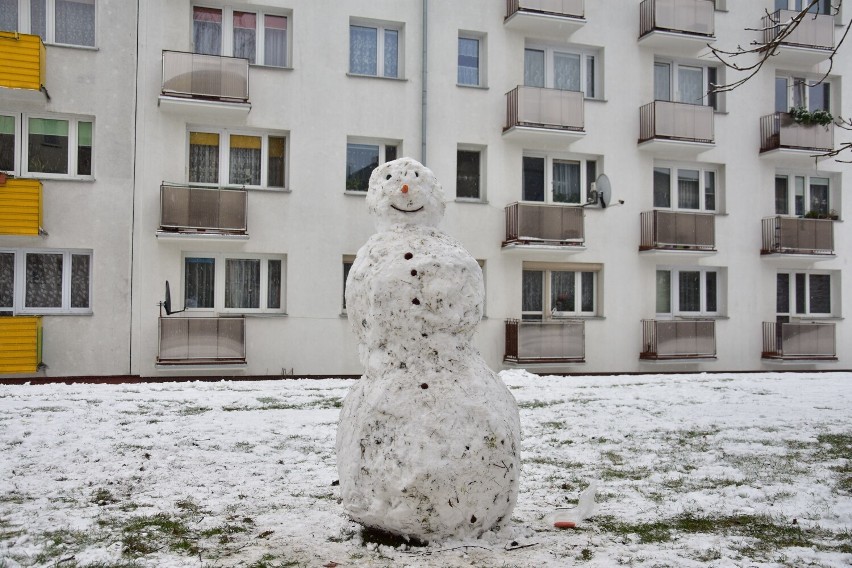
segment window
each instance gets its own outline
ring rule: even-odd
[[[70,177],[86,178],[93,175],[93,122],[91,118],[84,119],[52,116],[32,116],[25,114],[0,114],[0,170],[18,175],[45,178]]]
[[[827,273],[793,272],[778,272],[776,279],[776,311],[778,315],[807,316],[811,315],[824,316],[829,316],[833,314],[832,297],[833,278],[831,274]]]
[[[485,38],[483,35],[467,32],[460,32],[458,40],[458,65],[457,84],[467,86],[484,86],[486,83],[485,79],[484,58]]]
[[[720,296],[722,274],[721,270],[716,268],[695,267],[659,268],[656,272],[656,314],[685,315],[716,315],[721,313],[720,304]]]
[[[720,110],[718,94],[708,92],[712,84],[719,84],[718,69],[714,67],[695,64],[687,64],[671,61],[655,61],[654,66],[654,99],[660,101],[671,101],[690,104],[711,106],[716,110]]]
[[[599,56],[593,52],[580,51],[573,48],[530,45],[525,49],[524,60],[524,86],[547,88],[562,90],[582,91],[586,98],[601,98],[597,69]]]
[[[366,192],[368,188],[370,175],[379,164],[397,159],[398,153],[397,143],[387,143],[368,141],[356,141],[350,140],[347,144],[346,183],[346,191]]]
[[[91,313],[92,251],[80,250],[24,249],[5,250],[0,249],[0,313],[27,314],[56,314]]]
[[[835,213],[833,207],[831,178],[826,176],[814,176],[776,173],[775,180],[775,213],[779,215],[804,216],[822,218],[827,218]]]
[[[199,129],[189,130],[188,143],[188,183],[277,188],[282,190],[285,186],[287,136],[283,134],[274,134],[231,131],[227,129]]]
[[[288,67],[288,15],[236,10],[231,7],[213,8],[193,6],[193,48],[195,53],[213,55],[223,55],[248,59],[249,63],[278,67]]]
[[[813,77],[775,76],[775,112],[787,112],[792,108],[804,107],[810,111],[820,110],[831,111],[831,83],[821,77]]]
[[[522,273],[522,320],[556,319],[562,317],[592,316],[598,313],[597,296],[598,278],[600,267],[596,265],[551,265],[546,267],[531,263],[525,263]]]
[[[786,9],[800,11],[809,5],[811,0],[775,0],[775,10]],[[832,8],[831,0],[821,0],[809,9],[809,12],[819,14],[834,14],[837,10]]]
[[[522,200],[534,202],[576,204],[585,203],[592,184],[597,176],[597,161],[593,159],[582,158],[572,159],[550,155],[531,155],[523,155],[522,178]]]
[[[15,140],[20,137],[17,131],[18,123],[15,116],[4,115],[0,114],[0,171],[11,172],[17,171],[16,163],[18,162],[17,151],[18,153],[18,146]]]
[[[355,259],[355,255],[343,255],[343,282],[342,309],[342,313],[346,314],[346,301],[345,297],[346,289],[346,285],[349,273],[351,269]]]
[[[717,173],[715,169],[704,166],[687,166],[663,164],[658,164],[654,167],[653,176],[653,204],[655,208],[665,208],[685,210],[713,212],[717,210],[718,202]]]
[[[184,258],[184,309],[205,309],[223,312],[283,312],[284,257],[265,255],[240,255],[208,254],[186,254]]]
[[[483,155],[484,151],[480,149],[466,149],[460,147],[457,151],[456,198],[481,200],[484,198],[483,167],[484,163]]]
[[[354,24],[350,24],[350,65],[349,70],[350,74],[395,78],[401,78],[400,61],[400,50],[401,26],[391,24],[387,25],[371,24]]]
[[[34,34],[40,36],[45,43],[51,43],[95,47],[95,0],[0,0],[0,30]]]

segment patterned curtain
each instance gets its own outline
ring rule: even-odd
[[[350,26],[350,72],[356,74],[373,75],[377,75],[377,29],[358,26]]]
[[[678,170],[678,207],[682,209],[700,209],[699,173],[697,170],[684,170]]]
[[[264,22],[264,64],[270,66],[284,67],[287,66],[287,18],[282,16],[276,16],[266,15]]]
[[[95,0],[55,0],[56,11],[55,18],[55,39],[57,43],[86,46],[95,46]]]
[[[576,295],[575,284],[576,280],[575,273],[571,271],[553,271],[551,274],[551,312],[575,312]]]
[[[193,31],[194,53],[213,55],[220,55],[222,43],[222,10],[210,8],[193,7]]]
[[[703,72],[700,68],[681,66],[678,69],[678,90],[679,94],[678,101],[685,103],[699,105],[703,104],[704,91],[703,78]]]
[[[235,11],[233,14],[233,56],[248,59],[251,64],[255,64],[256,52],[256,14],[252,13]]]
[[[539,312],[537,319],[541,318],[541,313],[543,310],[543,271],[534,271],[524,270],[522,273],[522,312]]]
[[[385,29],[384,32],[384,63],[383,76],[397,78],[398,76],[398,31]]]
[[[580,203],[580,163],[554,160],[553,165],[553,201],[559,203]]]
[[[543,88],[545,85],[545,76],[544,51],[540,50],[525,49],[524,58],[524,85],[526,86]]]
[[[260,290],[260,259],[226,259],[226,268],[225,307],[241,309],[259,308]]]
[[[27,253],[26,258],[25,275],[26,279],[25,292],[25,306],[29,308],[62,308],[62,287],[63,255],[52,253]]]
[[[30,17],[31,21],[30,30],[32,34],[40,36],[44,42],[46,39],[46,17],[47,13],[46,8],[46,4],[47,0],[31,0],[30,7]]]
[[[457,82],[462,85],[479,85],[479,40],[468,38],[458,38],[458,73]]]
[[[86,308],[90,307],[90,300],[89,296],[90,286],[90,265],[91,257],[87,255],[72,254],[71,273],[71,308]]]
[[[261,146],[262,142],[260,137],[240,135],[230,135],[229,183],[236,185],[261,185]]]
[[[213,133],[190,132],[189,162],[189,182],[194,183],[219,183],[219,134]]]
[[[0,0],[0,31],[18,31],[18,0]]]
[[[554,53],[554,88],[562,90],[580,91],[580,56],[575,54],[558,53]]]
[[[0,311],[13,308],[14,288],[14,268],[15,254],[10,252],[0,253]]]
[[[214,308],[214,292],[215,260],[211,258],[185,258],[185,283],[184,308]]]

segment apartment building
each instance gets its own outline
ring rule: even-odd
[[[105,0],[5,0],[18,9],[16,42],[29,36],[46,61],[43,78],[24,89],[0,66],[1,138],[12,128],[11,169],[4,191],[24,203],[8,186],[41,186],[44,220],[30,237],[0,226],[0,258],[13,268],[0,269],[0,330],[31,320],[42,327],[44,367],[16,373],[53,376],[130,374],[144,377],[266,375],[358,375],[361,370],[343,299],[345,277],[356,251],[375,230],[364,203],[368,174],[377,163],[407,155],[424,162],[442,182],[449,201],[442,229],[461,241],[484,268],[487,306],[475,341],[489,365],[559,373],[852,369],[852,329],[844,319],[850,252],[842,185],[850,166],[830,158],[813,158],[849,141],[847,130],[817,123],[821,115],[850,116],[848,77],[852,72],[847,45],[829,59],[851,13],[831,14],[827,1],[790,36],[758,75],[733,91],[707,96],[707,87],[739,78],[711,55],[707,44],[726,49],[773,37],[776,19],[788,17],[801,1],[650,0],[585,2],[581,0],[392,0],[221,2],[148,0],[129,7]],[[36,14],[43,4],[49,13],[85,7],[95,15],[92,46],[68,47],[56,18],[41,31]],[[69,124],[69,160],[78,170],[50,174],[29,158],[45,150],[52,112]],[[62,311],[38,305],[32,282],[59,282],[29,255],[63,254]],[[87,275],[86,309],[77,306],[74,277]],[[91,172],[78,168],[88,140]]]

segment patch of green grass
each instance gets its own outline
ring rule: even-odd
[[[518,403],[518,407],[522,409],[529,409],[544,408],[560,404],[564,401],[559,400],[549,401],[544,401],[536,399],[535,400]]]
[[[555,466],[556,467],[570,469],[578,469],[584,467],[584,464],[578,462],[574,462],[562,460],[548,456],[535,456],[523,460],[527,463]]]
[[[629,480],[636,481],[643,480],[653,474],[652,470],[646,467],[638,467],[632,468],[628,467],[624,468],[612,468],[608,467],[601,470],[600,476],[604,481],[617,480]]]
[[[203,406],[186,406],[181,408],[177,413],[182,416],[186,416],[197,415],[205,413],[213,409],[209,407]]]
[[[32,499],[33,498],[29,496],[16,491],[10,491],[12,492],[0,494],[0,503],[9,504],[20,505]]]
[[[44,546],[34,559],[36,564],[41,565],[51,564],[73,552],[75,552],[81,549],[92,541],[93,535],[85,531],[79,531],[67,529],[58,529],[60,530],[48,531],[42,535]]]
[[[281,560],[276,562],[276,559],[274,555],[267,553],[258,560],[253,563],[248,565],[248,568],[286,568],[302,566],[302,563],[294,560]]]
[[[172,550],[192,554],[197,553],[198,549],[196,545],[189,541],[190,531],[181,519],[176,519],[165,513],[160,513],[155,515],[136,517],[129,520],[123,527],[124,554],[133,555],[142,555],[151,553],[166,547]]]
[[[91,499],[91,502],[96,504],[102,506],[113,504],[119,501],[108,489],[104,488],[100,488],[93,492]]]
[[[563,421],[546,421],[541,423],[541,427],[548,429],[553,429],[560,430],[565,428],[566,423]]]

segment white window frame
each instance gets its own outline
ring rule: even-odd
[[[22,130],[22,117],[21,113],[7,112],[0,110],[0,116],[9,117],[13,118],[14,124],[13,158],[12,169],[10,170],[1,170],[17,176],[21,174],[21,156],[23,143]]]
[[[463,30],[459,30],[458,35],[459,40],[464,39],[477,41],[478,45],[478,56],[477,60],[478,70],[478,83],[461,83],[458,79],[458,61],[457,64],[457,85],[461,87],[478,87],[483,88],[487,86],[487,75],[486,71],[487,67],[487,51],[486,53],[487,43],[486,41],[487,35],[483,33]],[[458,49],[458,41],[457,43],[457,51]]]
[[[54,179],[93,180],[96,163],[96,125],[94,117],[62,114],[36,113],[23,113],[16,116],[19,120],[16,130],[17,141],[16,154],[19,160],[16,165],[16,170],[23,177],[43,179]],[[68,121],[68,173],[61,173],[30,172],[28,167],[29,157],[29,118],[64,121]],[[78,144],[79,146],[78,127],[80,122],[88,122],[92,124],[92,141],[91,174],[77,175]],[[1,113],[8,117],[10,113]]]
[[[723,209],[722,189],[721,184],[722,177],[721,168],[714,165],[684,163],[664,161],[654,162],[654,171],[658,168],[668,169],[670,174],[669,195],[670,207],[657,206],[652,194],[652,202],[654,209],[699,213],[720,213]],[[678,196],[679,170],[697,170],[699,174],[699,208],[680,207]],[[714,209],[707,208],[706,192],[707,186],[707,173],[712,173],[714,178]],[[652,192],[656,191],[653,181],[652,183]]]
[[[192,27],[194,24],[192,15],[195,7],[218,10],[222,12],[222,41],[220,55],[229,57],[233,55],[234,34],[233,19],[234,12],[252,13],[256,16],[256,29],[255,62],[249,65],[283,69],[292,69],[291,63],[292,33],[292,12],[285,10],[266,10],[254,5],[235,6],[231,5],[214,5],[202,2],[192,4],[190,8],[190,26],[189,37],[193,39],[193,31]],[[266,15],[287,18],[287,37],[285,57],[284,66],[268,65],[262,60],[265,56],[265,32],[264,19]]]
[[[529,321],[545,321],[597,317],[601,310],[600,301],[601,267],[597,265],[568,264],[564,265],[554,264],[524,263],[521,272],[542,272],[542,311],[523,311],[523,275],[521,287],[521,307],[522,319]],[[575,289],[575,307],[580,309],[565,311],[557,311],[552,304],[551,294],[552,290],[552,276],[553,272],[574,272]],[[591,273],[593,277],[592,287],[593,297],[593,309],[589,311],[582,311],[582,273]],[[528,316],[541,316],[539,317],[526,317]]]
[[[836,317],[836,312],[841,291],[840,289],[839,274],[833,271],[807,270],[780,270],[775,274],[789,274],[788,312],[777,312],[777,276],[776,281],[775,309],[777,316],[787,316],[791,318],[820,319]],[[830,299],[829,313],[817,312],[811,312],[810,291],[810,277],[814,275],[829,276],[830,281],[829,289]],[[797,295],[795,279],[797,274],[805,275],[805,312],[796,312]]]
[[[0,313],[16,315],[92,315],[94,273],[93,251],[89,249],[21,248],[0,248],[0,253],[10,253],[14,255],[13,294],[13,305],[11,311],[7,308],[0,308]],[[29,307],[25,306],[26,298],[26,258],[27,254],[59,254],[63,256],[61,303],[61,307]],[[89,305],[84,307],[71,308],[71,299],[72,256],[89,256],[88,295]]]
[[[286,255],[238,253],[183,252],[181,260],[181,288],[181,303],[185,303],[186,293],[186,260],[192,258],[214,259],[214,304],[212,308],[196,308],[183,306],[188,313],[209,314],[286,314],[286,300],[287,260]],[[260,260],[260,275],[259,308],[225,308],[226,264],[227,259],[238,260]],[[269,285],[269,260],[281,262],[281,288],[280,292],[281,308],[267,308]]]
[[[531,151],[524,151],[522,155],[521,180],[519,201],[523,203],[538,204],[552,204],[568,206],[575,206],[584,204],[588,202],[591,183],[596,180],[588,180],[588,162],[596,162],[595,178],[601,174],[601,157],[589,156],[583,156],[572,154],[554,153]],[[580,202],[563,202],[554,200],[553,161],[576,162],[580,163]],[[536,201],[524,200],[523,173],[523,158],[544,159],[544,187],[545,197],[544,201]]]
[[[288,185],[290,145],[290,137],[289,132],[255,131],[238,129],[222,128],[216,128],[204,126],[187,126],[185,153],[186,157],[185,179],[194,186],[230,188],[243,188],[260,189],[274,191],[287,191]],[[239,184],[230,184],[230,139],[231,135],[261,137],[261,185]],[[192,133],[219,134],[219,160],[218,183],[189,182],[190,172],[190,135]],[[284,187],[272,187],[268,186],[269,168],[269,137],[285,139],[284,174]]]
[[[347,313],[346,305],[345,301],[346,285],[347,278],[349,271],[354,263],[356,256],[354,255],[343,255],[341,265],[343,269],[342,273],[343,277],[342,285],[341,304],[341,315],[346,315]],[[348,264],[349,269],[346,268]]]
[[[351,18],[348,30],[349,34],[347,46],[347,73],[352,76],[363,77],[372,77],[388,79],[404,79],[404,31],[405,27],[403,23],[392,22],[355,18]],[[376,75],[353,72],[351,68],[351,53],[352,39],[351,30],[353,26],[373,29],[377,30],[376,63]],[[397,32],[397,74],[393,76],[386,76],[384,67],[385,59],[385,44],[384,37],[387,30]]]
[[[98,45],[98,0],[93,0],[95,6],[93,27],[94,29],[94,46],[85,45],[61,43],[55,42],[56,22],[56,4],[55,0],[18,0],[18,32],[38,35],[32,30],[31,9],[32,2],[43,2],[46,4],[45,11],[45,37],[42,38],[43,43],[57,45],[68,46],[86,49],[95,49]]]
[[[831,111],[834,106],[836,86],[832,80],[822,75],[809,75],[805,73],[776,73],[775,78],[776,82],[782,79],[786,81],[786,101],[785,109],[777,112],[788,112],[792,108],[799,106],[810,109],[811,88],[817,84],[824,84],[828,86],[829,90],[829,101],[828,108],[823,110]],[[801,105],[795,105],[795,92],[800,85],[804,85],[803,96],[803,100]],[[777,100],[775,104],[777,107]]]
[[[482,202],[486,201],[486,167],[487,155],[485,146],[466,144],[459,144],[457,147],[456,159],[456,198],[458,201],[475,202]],[[464,197],[458,195],[458,152],[469,152],[479,154],[479,195],[476,197]]]
[[[716,104],[712,105],[708,92],[710,84],[710,74],[709,69],[715,69],[716,75],[716,83],[723,84],[723,68],[701,62],[672,59],[661,59],[654,59],[654,99],[660,100],[713,107],[715,112],[722,112],[724,104],[724,93],[716,93]],[[702,72],[702,87],[703,95],[700,103],[680,100],[679,81],[679,67],[699,68]],[[669,91],[667,99],[656,99],[656,69],[657,65],[668,65]]]
[[[835,178],[837,174],[833,173],[821,173],[817,172],[805,173],[800,171],[780,170],[775,173],[773,180],[773,210],[776,215],[795,217],[803,217],[810,211],[811,197],[811,179],[828,179],[828,207],[829,213],[834,211],[836,215],[839,210],[838,204],[840,197],[837,188],[841,185]],[[787,178],[787,199],[788,211],[780,214],[774,207],[776,185],[774,181],[781,177]],[[797,178],[801,178],[803,182],[803,206],[801,214],[797,213],[795,203]]]
[[[349,136],[347,137],[346,150],[344,158],[348,169],[348,149],[350,145],[363,145],[378,146],[378,164],[381,165],[387,161],[387,147],[396,147],[396,159],[403,157],[402,150],[402,142],[398,140],[381,139]],[[355,195],[366,195],[367,188],[362,190],[356,189],[350,189],[346,188],[344,193]],[[349,175],[348,174],[344,176],[344,189]]]
[[[725,313],[725,292],[726,274],[724,269],[719,267],[697,266],[657,266],[655,274],[655,310],[657,319],[690,318],[719,317]],[[681,309],[679,292],[680,280],[679,276],[681,272],[699,272],[699,287],[700,309],[696,311],[685,311]],[[659,294],[657,278],[657,272],[666,272],[670,273],[669,286],[669,305],[672,312],[656,312],[656,300]],[[707,309],[707,273],[716,273],[716,310],[712,311]]]
[[[573,46],[535,42],[524,45],[524,50],[531,50],[544,51],[544,61],[545,83],[544,88],[554,89],[554,55],[557,53],[580,56],[580,91],[584,93],[584,98],[595,100],[603,100],[601,71],[602,67],[602,51],[585,49]],[[593,70],[592,86],[594,93],[590,96],[588,92],[588,66],[591,59]]]

